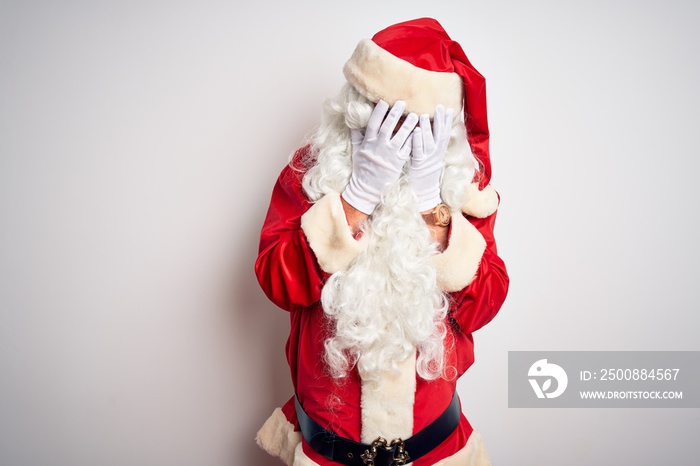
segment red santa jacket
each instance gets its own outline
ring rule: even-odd
[[[299,150],[289,165],[283,169],[274,188],[268,212],[261,233],[259,254],[254,268],[261,287],[272,302],[290,313],[291,328],[285,349],[295,391],[306,412],[321,425],[343,437],[367,443],[371,432],[380,431],[384,416],[380,407],[393,402],[392,413],[400,420],[403,415],[414,434],[437,418],[449,404],[455,391],[457,379],[475,362],[472,333],[492,320],[506,297],[509,281],[505,265],[497,253],[493,232],[498,202],[497,194],[489,186],[480,192],[474,184],[470,202],[461,208],[465,214],[453,218],[448,246],[436,259],[439,285],[450,295],[446,366],[456,368],[452,378],[428,381],[416,376],[414,365],[396,380],[397,391],[375,400],[362,398],[362,382],[355,370],[341,381],[335,380],[325,371],[323,360],[324,344],[331,326],[320,304],[321,291],[327,276],[346,266],[363,246],[351,236],[338,195],[328,195],[314,204],[310,203],[300,186],[304,172],[293,165],[307,155],[308,146]],[[312,450],[301,439],[292,397],[283,407],[275,410],[258,434],[257,441],[266,451],[281,458],[289,465],[338,465]],[[477,458],[473,464],[489,464],[478,434],[462,414],[460,425],[450,437],[432,452],[412,463],[418,466],[463,464],[467,458]]]

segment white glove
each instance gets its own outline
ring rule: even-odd
[[[449,143],[453,117],[453,109],[445,110],[444,106],[438,105],[436,109],[432,131],[429,116],[425,114],[420,116],[420,125],[413,131],[412,140],[412,159],[409,174],[410,181],[418,200],[418,207],[420,213],[441,204],[440,191],[440,179],[443,167],[445,154]]]
[[[405,102],[397,101],[387,115],[389,104],[381,100],[376,105],[369,119],[365,133],[363,138],[361,130],[353,129],[351,134],[353,150],[352,158],[353,166],[351,178],[342,196],[353,207],[366,214],[370,215],[380,201],[382,192],[386,185],[395,182],[400,176],[403,167],[410,156],[411,148],[411,134],[418,121],[418,116],[414,113],[409,114],[394,136],[393,133],[405,109]]]

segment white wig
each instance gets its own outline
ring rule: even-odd
[[[331,374],[338,378],[345,376],[349,370],[356,366],[363,379],[378,381],[385,370],[398,371],[398,364],[418,350],[416,369],[419,375],[427,381],[445,375],[445,340],[448,297],[436,284],[436,269],[430,257],[438,253],[437,245],[417,209],[417,202],[408,180],[408,162],[400,179],[385,191],[379,204],[364,227],[364,234],[368,236],[368,248],[353,260],[347,269],[336,272],[329,278],[322,291],[322,306],[335,325],[331,336],[325,343],[325,359]],[[326,102],[322,122],[313,138],[308,170],[303,179],[303,188],[310,199],[315,202],[330,192],[341,193],[349,181],[352,169],[350,129],[364,129],[375,105],[347,84],[336,99]],[[462,204],[467,187],[474,177],[474,160],[468,145],[463,121],[455,118],[441,180],[441,198],[456,212]]]

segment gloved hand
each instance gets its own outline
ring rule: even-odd
[[[418,199],[418,207],[420,213],[441,204],[440,191],[440,178],[443,167],[445,154],[449,143],[453,117],[453,109],[445,109],[443,105],[437,105],[432,130],[428,114],[421,115],[419,127],[414,130],[412,136],[412,158],[409,173],[410,182]]]
[[[411,134],[418,121],[418,116],[414,113],[410,113],[394,136],[394,131],[405,109],[405,103],[398,100],[387,114],[390,105],[381,99],[376,105],[369,119],[365,133],[363,138],[361,130],[353,129],[351,133],[353,152],[352,156],[353,168],[350,180],[342,195],[349,204],[358,210],[366,214],[371,214],[380,200],[382,192],[385,186],[398,180],[402,169],[411,154]]]

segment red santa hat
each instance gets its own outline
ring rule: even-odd
[[[381,99],[392,105],[398,100],[406,101],[406,112],[433,114],[437,105],[442,104],[447,108],[464,111],[468,141],[473,154],[481,164],[480,171],[479,188],[484,188],[489,182],[491,175],[491,167],[489,151],[489,134],[486,107],[485,79],[472,65],[459,44],[451,39],[440,24],[432,18],[421,18],[393,25],[375,34],[371,40],[367,39],[361,41],[344,67],[343,71],[346,78],[362,95],[375,102]]]

